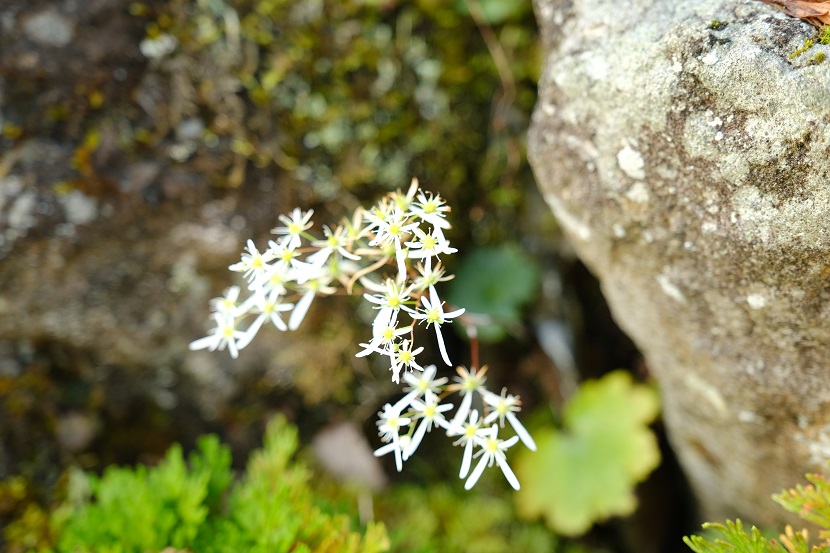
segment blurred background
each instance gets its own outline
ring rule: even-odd
[[[249,453],[261,444],[267,421],[278,412],[298,428],[301,453],[329,485],[329,492],[351,507],[358,528],[358,493],[337,488],[345,478],[375,491],[374,516],[386,524],[394,551],[674,551],[687,512],[682,480],[664,447],[662,467],[639,489],[640,508],[632,518],[602,523],[580,540],[564,540],[540,521],[520,519],[500,474],[487,476],[472,494],[464,492],[456,474],[459,455],[441,440],[428,440],[400,475],[388,461],[365,455],[379,445],[374,422],[379,407],[400,395],[385,366],[353,357],[373,315],[357,296],[316,301],[299,332],[262,332],[236,361],[225,353],[189,352],[186,345],[208,330],[208,301],[237,280],[226,268],[237,260],[249,237],[263,247],[278,216],[296,207],[315,210],[316,231],[417,177],[424,189],[440,193],[452,207],[450,239],[459,250],[448,268],[459,276],[446,286],[448,300],[489,317],[482,330],[481,361],[489,366],[491,390],[506,386],[524,399],[523,417],[540,427],[554,423],[578,382],[623,367],[644,381],[649,375],[637,351],[613,324],[594,280],[574,257],[537,190],[525,157],[525,136],[533,107],[541,53],[530,0],[161,0],[150,2],[123,0],[4,0],[0,5],[0,527],[6,527],[0,542],[10,552],[50,546],[49,512],[65,498],[69,470],[99,473],[108,465],[156,464],[174,442],[191,451],[199,435],[214,432],[232,449],[234,467],[243,468]],[[446,333],[452,358],[470,363],[470,347],[462,333]],[[338,457],[354,460],[343,468],[332,467]],[[424,359],[440,361],[437,351],[426,351]]]

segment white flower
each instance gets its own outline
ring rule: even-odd
[[[241,254],[241,261],[229,266],[229,270],[237,272],[244,272],[243,277],[249,282],[253,282],[261,278],[267,272],[270,267],[267,263],[274,259],[275,255],[272,250],[267,250],[263,254],[258,251],[253,241],[249,239],[247,242],[247,249],[248,253]]]
[[[417,237],[417,241],[406,242],[405,245],[409,247],[408,257],[412,259],[426,259],[428,269],[431,265],[431,261],[432,257],[436,257],[440,254],[445,254],[449,255],[458,251],[456,248],[450,247],[450,243],[443,235],[438,227],[435,227],[431,233],[427,234],[418,228],[414,228],[412,232]]]
[[[415,361],[415,356],[425,349],[422,347],[412,350],[414,344],[410,344],[410,340],[404,340],[392,354],[392,364],[390,368],[393,372],[392,382],[399,383],[400,379],[400,373],[402,369],[415,370],[423,371],[424,369]]]
[[[403,446],[409,444],[403,444],[399,434],[401,427],[406,426],[410,424],[411,419],[407,417],[402,417],[399,411],[393,408],[390,404],[386,404],[382,412],[378,413],[379,419],[377,423],[382,441],[389,443],[387,445],[375,450],[374,455],[378,457],[394,451],[397,470],[400,472],[402,468]]]
[[[427,325],[432,324],[435,329],[440,351],[444,362],[449,366],[453,366],[448,356],[441,331],[440,326],[449,320],[458,316],[464,313],[465,309],[460,309],[447,313],[443,312],[443,303],[439,298],[435,286],[429,287],[430,295],[430,300],[425,296],[421,296],[421,300],[424,305],[424,311],[412,315],[413,319],[426,321]]]
[[[398,268],[399,280],[404,280],[406,277],[406,268],[405,264],[406,254],[402,247],[402,237],[410,232],[419,225],[418,224],[408,222],[408,216],[400,207],[395,206],[394,211],[386,216],[383,220],[377,219],[376,224],[375,237],[368,245],[382,248],[390,244],[394,244],[395,250],[395,255]]]
[[[418,178],[413,177],[411,181],[410,186],[405,195],[399,190],[389,195],[390,199],[390,202],[406,212],[409,211],[411,203],[416,194],[419,190],[418,185]]]
[[[446,229],[450,228],[450,224],[445,220],[445,214],[450,211],[450,207],[446,205],[444,200],[438,195],[434,195],[431,193],[425,194],[421,191],[418,195],[418,201],[413,204],[410,209],[412,213],[426,222],[438,228]]]
[[[455,275],[444,276],[445,270],[439,261],[433,268],[429,262],[426,267],[421,263],[417,263],[416,269],[418,276],[414,279],[413,284],[414,289],[420,291],[424,291],[440,282],[452,280]]]
[[[392,204],[382,200],[379,204],[375,206],[370,210],[363,212],[363,218],[367,223],[357,235],[361,236],[371,232],[385,224],[389,216]]]
[[[256,280],[250,284],[249,289],[254,292],[260,291],[266,294],[273,292],[284,296],[287,292],[286,284],[295,280],[292,275],[294,269],[287,263],[278,262],[272,265],[269,265],[265,272]]]
[[[518,436],[514,436],[507,440],[501,440],[497,438],[497,425],[493,424],[488,433],[481,435],[476,435],[474,439],[482,449],[475,456],[482,456],[472,473],[467,480],[464,487],[467,490],[471,489],[479,479],[484,470],[488,466],[492,466],[494,461],[498,464],[509,483],[516,490],[520,490],[520,485],[515,475],[507,463],[505,454],[504,452],[518,441]]]
[[[489,391],[483,391],[483,401],[495,409],[484,419],[484,424],[489,424],[498,419],[500,427],[503,427],[505,418],[507,419],[521,441],[532,451],[536,451],[536,444],[525,428],[514,414],[515,412],[519,412],[521,403],[518,397],[513,395],[507,394],[506,389],[502,388],[501,396]]]
[[[327,239],[312,242],[312,245],[321,249],[307,257],[308,261],[314,265],[322,266],[329,257],[335,251],[344,257],[356,261],[361,259],[361,257],[348,251],[347,248],[351,246],[352,239],[348,237],[346,228],[342,226],[338,227],[333,231],[327,225],[322,228]]]
[[[449,425],[442,413],[453,408],[452,404],[439,404],[437,395],[427,391],[425,401],[421,401],[416,399],[411,402],[411,406],[416,412],[413,418],[420,418],[421,420],[413,435],[411,442],[407,451],[407,457],[412,455],[419,445],[427,431],[431,431],[433,424],[445,428]]]
[[[278,329],[282,331],[288,330],[287,326],[280,316],[280,312],[290,311],[294,305],[290,303],[281,303],[281,297],[277,290],[272,290],[269,294],[261,293],[254,294],[254,298],[253,305],[259,312],[258,316],[245,332],[245,337],[238,341],[238,346],[240,349],[249,344],[261,327],[264,322],[269,321]]]
[[[236,329],[236,321],[233,317],[229,317],[219,313],[215,313],[213,318],[216,322],[216,326],[208,336],[195,340],[189,344],[189,349],[194,350],[209,349],[210,351],[221,350],[227,346],[232,358],[237,358],[239,347],[236,342],[246,337],[245,333]]]
[[[445,377],[434,379],[437,369],[435,365],[430,365],[425,367],[423,372],[418,375],[411,373],[405,373],[402,378],[410,387],[405,389],[408,393],[400,400],[395,404],[398,408],[402,409],[409,405],[415,398],[426,395],[428,393],[439,394],[443,386],[449,379]]]
[[[464,479],[468,475],[471,464],[473,449],[476,444],[476,437],[484,432],[489,433],[489,429],[481,429],[482,423],[479,418],[478,411],[474,409],[471,411],[469,421],[460,426],[454,426],[452,422],[448,431],[448,435],[458,435],[461,437],[452,445],[464,445],[464,450],[461,467],[459,474],[459,478]]]
[[[312,209],[304,213],[299,208],[295,208],[292,212],[290,218],[282,214],[277,218],[286,225],[274,228],[271,232],[278,235],[285,235],[286,246],[292,250],[300,246],[301,242],[301,235],[314,224],[309,221],[314,211]]]
[[[210,301],[215,312],[220,315],[227,318],[231,318],[239,316],[244,310],[239,307],[238,300],[241,289],[237,286],[232,286],[227,289],[222,297],[215,298]]]
[[[391,355],[390,352],[393,351],[392,345],[397,337],[411,333],[412,327],[408,326],[398,329],[395,324],[391,325],[387,325],[382,331],[375,335],[369,343],[360,343],[359,345],[364,348],[354,356],[358,357],[362,357],[374,352],[386,355]]]
[[[296,250],[296,247],[285,239],[281,242],[269,241],[269,252],[276,261],[275,265],[285,269],[292,268],[291,279],[301,284],[320,272],[319,268],[309,263],[299,260],[300,252]]]
[[[390,278],[386,280],[384,286],[377,285],[368,279],[363,279],[361,282],[369,289],[379,293],[372,295],[364,293],[364,298],[368,301],[377,305],[379,310],[373,322],[373,334],[375,336],[388,326],[394,325],[397,319],[397,315],[410,299],[412,289],[411,285],[407,286]]]
[[[460,425],[461,421],[465,420],[470,410],[473,394],[476,392],[482,393],[486,379],[486,373],[489,367],[485,366],[478,370],[474,367],[468,370],[463,367],[457,367],[456,371],[460,376],[454,378],[456,383],[448,386],[448,391],[458,391],[462,396],[462,401],[458,411],[453,418],[453,425]]]

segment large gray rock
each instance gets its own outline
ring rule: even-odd
[[[810,63],[816,52],[830,53],[830,47],[820,45],[793,59],[789,57],[815,29],[756,0],[707,0],[686,3],[675,0],[537,0],[535,5],[545,45],[545,59],[529,148],[530,158],[545,197],[580,256],[598,276],[617,320],[641,348],[661,387],[671,440],[709,519],[740,515],[759,525],[780,522],[782,510],[769,499],[771,494],[800,481],[803,472],[826,470],[830,452],[830,129],[830,64]]]

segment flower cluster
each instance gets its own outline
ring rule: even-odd
[[[521,403],[518,397],[506,393],[496,394],[485,388],[487,366],[480,370],[457,367],[458,375],[453,384],[447,385],[447,377],[435,378],[437,370],[433,364],[417,375],[406,372],[403,377],[408,386],[406,395],[393,405],[387,404],[379,414],[379,434],[385,445],[375,451],[376,457],[394,453],[397,470],[401,471],[403,461],[407,460],[419,446],[425,434],[434,428],[441,428],[449,438],[457,438],[453,445],[464,447],[459,477],[466,480],[465,489],[472,489],[486,468],[497,464],[512,487],[517,490],[521,486],[506,460],[505,451],[521,440],[530,450],[536,451],[535,442],[514,414],[520,410]],[[440,403],[445,393],[458,392],[463,398],[453,418],[444,415],[454,407],[449,403]],[[516,435],[506,440],[498,438],[499,429],[503,428],[506,420],[513,429]],[[473,404],[476,395],[483,411],[483,418]],[[475,468],[470,472],[473,458],[479,458]]]
[[[359,345],[358,357],[375,354],[386,358],[395,384],[403,377],[408,386],[406,395],[394,405],[385,405],[378,423],[383,446],[374,453],[378,456],[393,452],[398,471],[432,428],[440,428],[464,450],[460,474],[468,490],[477,482],[485,468],[497,463],[514,489],[520,485],[506,461],[504,452],[520,440],[535,451],[535,443],[513,413],[519,412],[519,399],[502,391],[501,396],[485,389],[485,370],[458,368],[459,378],[447,386],[448,378],[435,378],[437,370],[433,364],[424,368],[416,358],[425,348],[415,344],[415,328],[420,324],[433,327],[443,362],[452,367],[441,328],[463,314],[465,309],[445,309],[435,285],[452,278],[442,266],[441,257],[456,253],[443,233],[451,227],[445,217],[450,209],[439,195],[422,191],[414,178],[408,191],[388,194],[370,210],[359,209],[335,228],[324,226],[322,238],[311,234],[313,212],[294,209],[291,214],[278,216],[281,225],[272,230],[276,236],[262,252],[250,239],[239,261],[228,268],[241,274],[247,283],[248,296],[242,299],[240,286],[231,286],[222,297],[211,300],[214,329],[206,336],[190,343],[190,349],[228,350],[235,359],[265,324],[284,332],[299,328],[315,298],[344,291],[350,295],[358,284],[363,290],[363,297],[375,310],[370,338]],[[458,392],[462,399],[451,420],[445,414],[454,407],[440,400],[451,392]],[[506,441],[497,437],[506,420],[517,434]],[[471,473],[470,468],[474,457],[481,458]]]
[[[262,253],[250,239],[239,261],[229,269],[243,274],[250,296],[240,301],[241,288],[233,286],[223,296],[212,301],[214,328],[209,335],[190,343],[190,349],[228,349],[232,357],[249,344],[263,325],[269,324],[282,331],[298,329],[315,297],[337,293],[339,285],[349,294],[358,282],[366,292],[362,296],[376,308],[370,339],[361,344],[357,356],[377,354],[387,357],[393,381],[399,384],[401,372],[423,369],[416,358],[424,347],[415,347],[414,330],[418,322],[433,327],[443,361],[452,367],[443,339],[442,327],[464,313],[463,309],[446,311],[435,285],[453,277],[446,274],[439,257],[456,253],[443,233],[451,226],[445,218],[450,209],[440,196],[422,191],[414,178],[408,191],[389,194],[370,210],[358,209],[354,215],[335,228],[323,227],[323,238],[310,235],[312,211],[296,210],[279,218],[281,225],[271,231],[277,236]],[[252,318],[245,328],[240,327]]]

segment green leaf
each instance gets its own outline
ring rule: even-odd
[[[596,522],[612,516],[631,514],[637,505],[633,491],[634,485],[643,480],[661,461],[656,438],[647,426],[660,413],[657,392],[649,386],[634,384],[628,372],[616,371],[596,381],[585,383],[563,409],[564,431],[551,429],[534,431],[538,448],[537,452],[522,451],[516,462],[516,470],[523,487],[516,495],[517,507],[522,516],[532,518],[543,516],[551,528],[562,534],[572,536],[584,533]]]
[[[748,535],[744,530],[740,520],[733,521],[727,521],[725,525],[718,523],[707,523],[702,526],[706,529],[714,531],[721,536],[711,541],[707,540],[700,536],[684,537],[684,542],[696,553],[787,553],[785,549],[778,543],[763,536],[757,528],[753,525]],[[791,543],[794,549],[790,549],[791,553],[805,553],[809,551],[803,536],[790,533]]]
[[[521,323],[521,309],[535,297],[539,281],[539,270],[533,260],[514,246],[503,245],[496,247],[485,247],[476,249],[466,256],[456,272],[456,278],[449,283],[447,294],[448,301],[455,306],[464,307],[468,315],[478,315],[487,321],[478,327],[479,337],[483,342],[493,342],[503,339],[507,335],[509,327]]]
[[[774,495],[773,499],[789,511],[796,514],[802,518],[812,522],[825,529],[830,529],[830,483],[824,476],[817,474],[806,474],[807,479],[813,484],[806,486],[797,486],[793,489],[782,491],[779,495]]]

